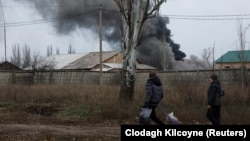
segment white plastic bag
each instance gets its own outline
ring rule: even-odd
[[[166,120],[172,124],[178,125],[176,124],[182,124],[181,120],[180,122],[179,120],[174,114],[173,112],[170,113],[166,115]]]
[[[144,124],[144,125],[149,124],[150,118],[151,112],[152,114],[152,109],[148,107],[145,107],[141,106],[140,109],[140,119],[139,123]]]

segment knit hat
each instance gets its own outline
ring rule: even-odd
[[[209,77],[213,80],[217,80],[217,75],[212,75]]]
[[[150,71],[149,76],[150,78],[155,77],[157,76],[156,71],[152,70],[154,71]]]

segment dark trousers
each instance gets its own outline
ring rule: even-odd
[[[150,117],[153,121],[159,125],[165,125],[165,123],[160,120],[157,116],[155,110],[156,106],[155,108],[152,108],[152,112],[150,116]]]
[[[218,106],[212,105],[210,109],[207,110],[207,118],[211,121],[213,125],[220,125],[220,106]]]

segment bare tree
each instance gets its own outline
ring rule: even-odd
[[[75,52],[75,51],[72,46],[71,43],[68,48],[68,54],[74,54]]]
[[[56,56],[51,56],[44,59],[39,61],[38,65],[36,65],[36,69],[43,70],[48,70],[55,69],[56,64],[55,57]]]
[[[239,60],[241,65],[240,64],[241,73],[242,87],[244,90],[244,87],[248,85],[247,79],[246,68],[246,60],[249,58],[245,58],[248,56],[246,54],[245,56],[246,44],[246,35],[247,31],[250,26],[250,24],[247,25],[249,26],[243,27],[243,25],[241,21],[239,21],[238,24],[237,32],[238,34],[239,46],[237,50],[238,50],[237,54],[236,54]]]
[[[20,47],[18,43],[16,46],[16,44],[12,46],[12,50],[11,63],[16,65],[17,66],[21,68],[22,64],[21,56]]]
[[[39,62],[43,59],[40,54],[39,52],[34,52],[33,55],[31,65],[32,68],[31,68],[33,71],[37,69]]]
[[[204,69],[204,65],[202,59],[200,59],[196,56],[194,55],[190,55],[190,58],[189,65],[191,65],[194,70],[200,69]]]
[[[31,61],[31,56],[30,49],[28,45],[26,45],[22,48],[23,54],[23,61],[22,68],[30,67],[32,60]]]
[[[47,45],[47,57],[51,56],[52,54],[53,56],[53,48],[50,44],[48,47]]]
[[[212,63],[215,63],[211,60],[213,60],[213,48],[210,47],[208,48],[203,49],[202,56],[201,54],[202,58],[202,67],[206,69],[209,69],[213,68],[214,70],[213,66],[214,64]]]
[[[120,92],[120,99],[123,100],[131,100],[133,99],[136,74],[136,68],[137,48],[139,47],[140,43],[139,39],[140,39],[142,27],[145,21],[148,19],[158,15],[160,6],[165,2],[167,1],[165,0],[114,0],[117,5],[119,11],[120,11],[122,23],[122,37],[121,46],[123,54],[123,62],[122,73],[121,71],[122,76]]]
[[[39,52],[34,52],[32,56],[32,58],[31,65],[25,69],[30,70],[34,70],[32,71],[39,70],[46,70],[55,69],[56,64],[55,60],[55,56],[52,55],[48,57],[42,57]]]

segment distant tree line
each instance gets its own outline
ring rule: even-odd
[[[37,64],[43,60],[47,57],[54,55],[58,55],[60,54],[60,52],[59,48],[56,48],[55,54],[53,53],[53,49],[52,45],[48,45],[47,48],[46,56],[42,56],[38,51],[31,53],[31,50],[29,45],[26,44],[23,46],[21,48],[19,44],[14,44],[12,47],[12,55],[10,58],[10,62],[14,64],[20,68],[24,69],[28,68],[33,70],[33,69],[37,68],[41,69],[52,68],[56,64],[52,61],[43,64],[38,67]],[[201,58],[200,58],[192,54],[188,60],[185,60],[186,65],[193,69],[212,69],[213,65],[213,52],[212,48],[207,48],[202,51]],[[75,54],[76,52],[72,46],[71,43],[68,47],[68,54]]]
[[[32,53],[31,54],[31,50],[29,46],[29,45],[26,44],[23,46],[21,48],[19,44],[14,44],[12,47],[12,54],[10,58],[10,62],[15,65],[22,69],[24,69],[28,68],[33,70],[33,69],[37,68],[37,64],[47,57],[54,55],[53,52],[53,47],[50,45],[47,46],[47,52],[46,57],[42,56],[39,52],[40,51],[36,51]],[[68,54],[74,54],[76,53],[71,44],[70,44],[68,48]],[[42,65],[44,66],[40,66],[40,70],[41,69],[48,67],[48,65],[44,64]],[[57,47],[56,49],[56,55],[59,55],[60,53],[60,51]],[[54,64],[50,62],[49,64]]]

